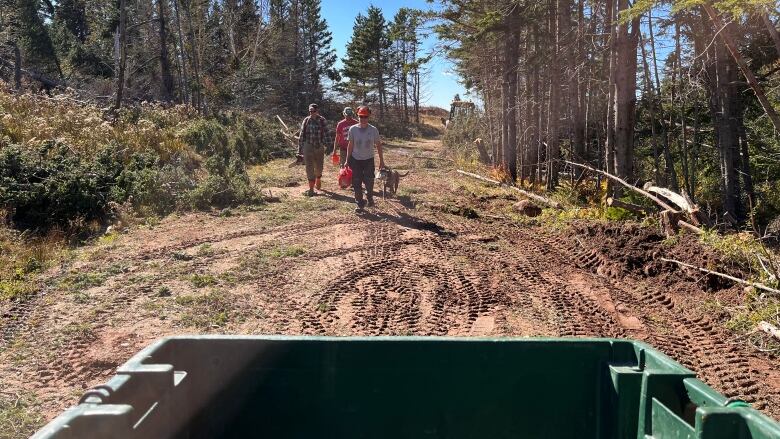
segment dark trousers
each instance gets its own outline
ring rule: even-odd
[[[366,203],[363,199],[363,184],[365,184],[366,196],[369,201],[373,201],[373,196],[374,174],[375,170],[374,166],[374,158],[366,160],[357,160],[350,156],[348,159],[348,165],[351,169],[353,173],[352,182],[355,193],[355,200],[358,207],[363,208]]]

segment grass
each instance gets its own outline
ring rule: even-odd
[[[38,402],[31,393],[15,394],[0,393],[0,439],[7,439],[31,436],[34,432],[44,424],[45,419],[40,411]]]
[[[217,283],[217,279],[213,275],[207,274],[194,274],[189,277],[190,281],[195,288],[202,288],[213,285]]]
[[[748,332],[754,329],[759,322],[766,321],[776,326],[780,326],[780,297],[771,295],[767,295],[760,290],[752,288],[748,288],[741,307],[731,310],[731,317],[726,325],[729,329],[741,332]]]
[[[248,169],[248,173],[253,182],[255,182],[265,187],[287,187],[298,183],[300,178],[292,173],[287,164],[294,159],[292,157],[287,159],[282,159],[274,160],[262,165],[254,166]]]
[[[22,235],[0,226],[0,301],[15,300],[25,300],[36,293],[39,278],[42,272],[62,260],[68,255],[66,241],[60,232],[53,231],[43,237],[26,238]]]
[[[177,321],[181,326],[194,327],[203,330],[214,328],[220,328],[225,326],[232,321],[240,321],[243,317],[241,313],[237,312],[234,299],[224,292],[219,290],[213,290],[204,295],[188,295],[177,297],[174,302],[182,311]]]
[[[87,289],[102,286],[108,276],[104,273],[98,272],[75,272],[77,273],[72,273],[65,277],[60,283],[60,287],[71,292],[82,292]]]
[[[771,287],[778,287],[777,271],[780,258],[762,245],[760,240],[748,233],[741,233],[722,235],[714,231],[707,231],[700,236],[700,241],[705,245],[718,251],[723,257],[726,263],[750,270],[752,280],[766,284]]]
[[[216,252],[210,244],[203,244],[198,248],[197,253],[197,255],[201,257],[209,257],[215,255]]]
[[[297,257],[303,255],[306,251],[304,247],[297,245],[288,246],[282,245],[273,248],[262,252],[263,256],[268,258],[275,259],[279,259]]]

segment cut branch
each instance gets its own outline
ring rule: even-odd
[[[779,340],[780,340],[780,328],[777,327],[765,321],[760,321],[757,328],[763,332]]]
[[[515,186],[508,185],[496,180],[491,179],[472,173],[461,170],[457,170],[458,173],[483,181],[494,184],[501,187],[505,187],[516,191],[527,197],[557,209],[563,209],[559,202],[550,199],[519,188]]]
[[[634,191],[648,198],[656,203],[665,210],[673,211],[677,210],[654,195],[627,182],[619,177],[598,169],[594,168],[590,166],[566,160],[564,160],[565,163],[593,171],[613,180]]]
[[[763,284],[749,281],[738,278],[722,273],[699,267],[687,263],[672,259],[669,259],[661,257],[660,260],[677,264],[681,266],[697,270],[709,274],[724,278],[741,284],[746,285],[776,294],[780,295],[780,290],[769,287]]]

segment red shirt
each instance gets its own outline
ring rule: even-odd
[[[347,149],[348,145],[348,138],[347,134],[350,127],[358,123],[358,121],[348,117],[338,122],[336,129],[336,142],[340,149]]]

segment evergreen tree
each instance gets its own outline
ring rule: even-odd
[[[41,11],[42,6],[40,0],[5,0],[2,8],[8,12],[7,25],[9,29],[7,37],[21,50],[24,66],[44,73],[57,75],[62,78],[62,72],[48,28],[45,24]]]
[[[323,77],[334,81],[339,80],[334,66],[336,59],[336,54],[332,46],[332,35],[325,20],[321,16],[320,0],[302,0],[302,34],[304,43],[301,52],[304,80],[304,92],[305,96],[304,103],[317,102],[323,100]]]
[[[347,56],[343,60],[344,64],[343,75],[350,79],[346,87],[357,100],[361,100],[365,103],[379,103],[379,119],[383,120],[386,103],[386,83],[390,68],[390,50],[391,44],[385,20],[380,9],[374,6],[370,6],[366,15],[358,14],[354,24],[352,37],[347,47]]]

